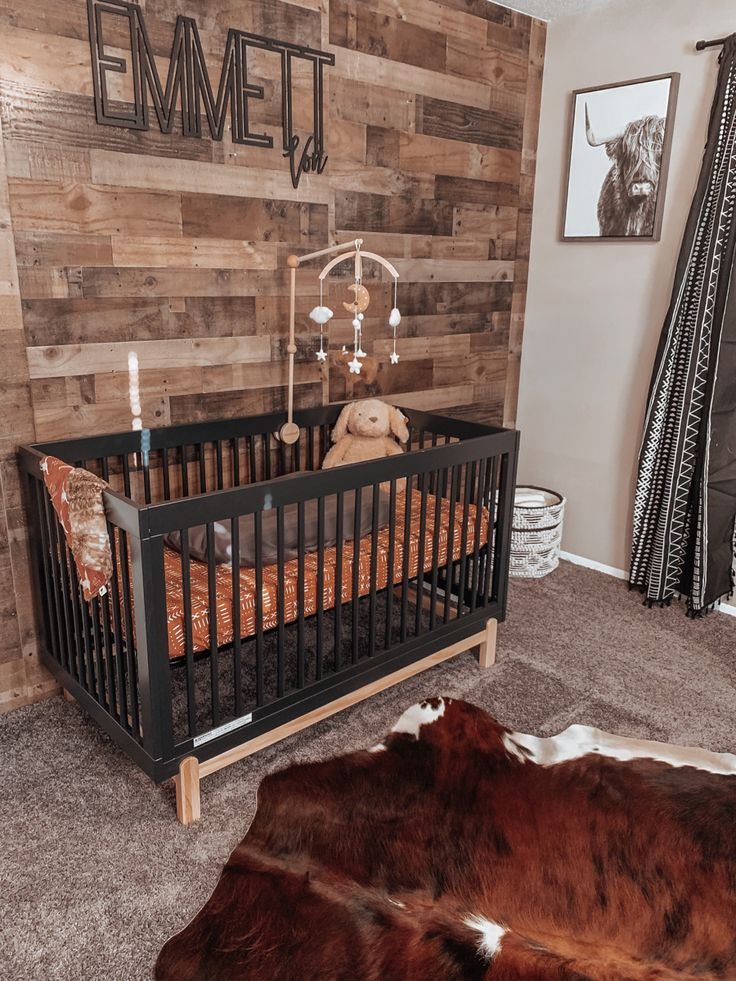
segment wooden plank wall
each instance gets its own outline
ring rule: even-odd
[[[10,705],[26,702],[46,690],[33,665],[33,637],[29,621],[23,521],[12,455],[18,441],[130,428],[129,355],[137,355],[143,426],[283,409],[288,301],[285,256],[357,236],[395,262],[401,274],[399,365],[389,366],[391,285],[366,267],[372,300],[365,319],[366,373],[350,377],[341,348],[353,339],[347,312],[330,323],[330,362],[322,369],[313,356],[319,339],[306,315],[316,301],[316,269],[299,271],[297,405],[373,395],[420,407],[445,409],[490,421],[514,423],[523,320],[545,24],[485,0],[243,0],[140,0],[161,71],[166,72],[176,14],[187,13],[198,21],[211,75],[218,78],[227,28],[232,26],[335,52],[336,66],[326,70],[326,147],[329,159],[324,175],[305,175],[296,191],[280,151],[196,139],[98,126],[94,114],[85,0],[0,0],[0,121],[5,142],[0,158],[0,268],[4,371],[13,408],[11,430],[2,434],[3,522],[0,528],[0,698]],[[266,100],[250,103],[254,126],[280,137],[280,95],[273,60],[254,61],[249,79],[265,86]],[[347,298],[348,277],[335,279],[325,299],[336,312]],[[297,79],[295,113],[307,113],[310,91]],[[9,556],[8,534],[16,539],[15,568]]]

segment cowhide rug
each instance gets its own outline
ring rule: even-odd
[[[509,731],[482,710],[462,701],[438,698],[409,709],[381,745],[324,762],[294,766],[268,777],[260,786],[257,813],[248,834],[232,854],[209,901],[189,925],[165,944],[155,968],[158,981],[348,981],[490,979],[494,981],[631,981],[635,979],[736,979],[736,757],[616,737],[577,725],[555,737],[540,739]]]

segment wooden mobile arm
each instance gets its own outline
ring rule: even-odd
[[[395,278],[399,279],[399,274],[395,267],[387,260],[374,253],[365,251],[360,253],[361,258],[368,258],[373,260],[384,266]],[[354,251],[345,255],[337,256],[326,265],[319,276],[319,280],[324,280],[332,269],[341,262],[354,257],[357,253]]]

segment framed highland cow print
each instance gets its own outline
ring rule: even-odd
[[[569,158],[562,228],[562,240],[623,240],[658,241],[660,237],[679,79],[679,73],[664,75],[574,91],[573,96]]]

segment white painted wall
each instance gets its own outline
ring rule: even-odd
[[[718,49],[696,54],[695,40],[721,36],[736,30],[736,4],[731,0],[617,0],[606,8],[550,23],[545,64],[527,312],[522,357],[518,425],[522,433],[520,480],[561,490],[568,498],[563,549],[617,569],[628,569],[634,480],[647,391],[658,339],[670,297],[677,254],[700,167],[717,73]],[[571,95],[574,89],[674,71],[682,73],[661,243],[567,243],[559,241]]]

